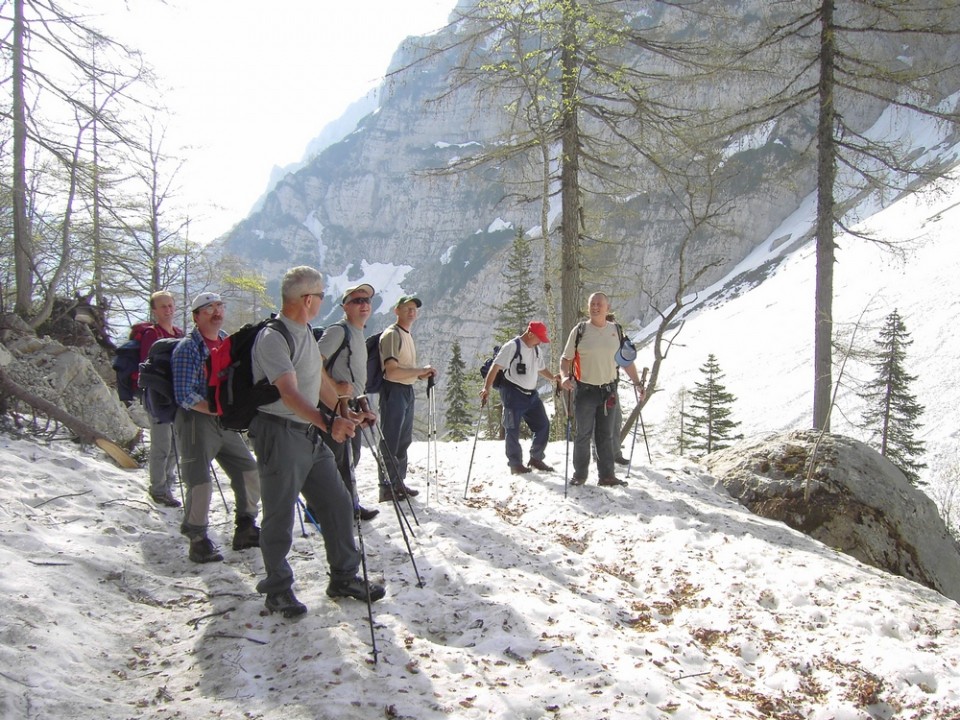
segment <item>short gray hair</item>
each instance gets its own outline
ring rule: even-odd
[[[322,285],[323,279],[322,274],[314,268],[309,266],[298,266],[288,270],[284,275],[281,284],[281,296],[284,301],[296,300],[302,295],[311,290],[318,284]]]

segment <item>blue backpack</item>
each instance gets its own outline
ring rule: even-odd
[[[150,348],[147,359],[139,365],[138,383],[141,390],[145,408],[156,423],[165,424],[172,423],[177,411],[173,387],[173,378],[171,364],[173,350],[182,338],[162,338],[155,341]]]

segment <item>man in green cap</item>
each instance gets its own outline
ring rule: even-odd
[[[422,305],[421,300],[414,295],[405,295],[398,300],[394,308],[397,321],[384,330],[380,339],[380,350],[384,379],[380,395],[380,424],[382,433],[381,454],[385,459],[389,477],[384,476],[382,467],[380,473],[380,501],[384,502],[416,495],[420,492],[405,485],[407,470],[407,451],[412,441],[414,421],[415,397],[414,386],[417,381],[437,376],[437,370],[428,365],[418,367],[415,345],[410,331]]]

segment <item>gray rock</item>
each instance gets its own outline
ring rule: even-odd
[[[960,552],[930,497],[911,485],[899,469],[867,444],[842,436],[826,434],[819,443],[812,474],[808,467],[817,439],[817,432],[810,430],[753,438],[707,456],[701,461],[728,493],[756,514],[782,522],[862,562],[918,582],[960,603]]]

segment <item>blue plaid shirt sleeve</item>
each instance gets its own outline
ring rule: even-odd
[[[191,334],[178,343],[172,354],[171,366],[175,400],[179,406],[189,409],[199,402],[206,399],[206,379],[204,365],[204,358],[207,350],[199,331],[195,328]]]

